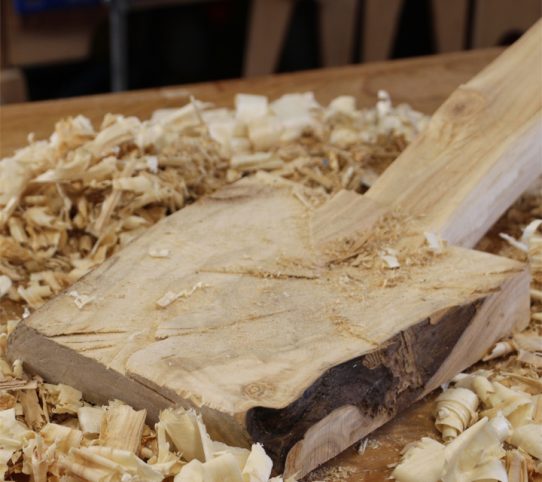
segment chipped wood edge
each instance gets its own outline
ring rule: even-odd
[[[444,362],[426,384],[418,399],[422,398],[458,373],[481,359],[487,347],[509,332],[522,330],[528,325],[530,313],[529,309],[530,303],[528,288],[531,277],[527,267],[516,276],[506,281],[499,292],[490,295],[485,298],[476,313]],[[330,413],[306,431],[303,438],[292,447],[287,455],[284,473],[285,477],[296,475],[302,477],[349,447],[393,418],[397,413],[388,413],[373,418],[363,413],[359,408],[352,405],[343,405]],[[482,336],[487,342],[477,347]]]
[[[159,387],[155,386],[147,380],[128,373],[124,375],[64,346],[56,343],[25,323],[19,323],[15,330],[8,339],[8,359],[13,360],[19,359],[23,360],[25,371],[46,378],[49,383],[62,383],[76,388],[82,392],[85,400],[98,405],[106,405],[110,400],[118,399],[138,410],[145,409],[147,413],[147,422],[152,425],[159,420],[159,415],[162,410],[172,407],[194,408],[200,411],[212,437],[223,442],[250,448],[251,441],[240,421],[242,417],[233,417],[207,407],[197,407],[170,391],[166,393]],[[103,396],[105,384],[107,388],[108,397]]]

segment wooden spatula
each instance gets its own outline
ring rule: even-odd
[[[364,197],[345,190],[323,204],[313,193],[280,179],[260,174],[231,185],[160,222],[71,288],[95,298],[80,310],[66,292],[58,296],[20,324],[9,340],[9,356],[24,360],[26,367],[51,381],[69,384],[81,389],[87,399],[98,402],[118,398],[147,411],[152,421],[163,407],[174,405],[199,408],[213,437],[229,443],[247,445],[253,440],[262,442],[280,470],[302,476],[392,418],[395,414],[479,359],[496,340],[512,330],[524,328],[529,318],[529,271],[520,263],[469,249],[542,171],[541,84],[542,26],[540,22],[479,75],[453,93],[434,116],[425,132],[396,160]],[[169,249],[170,258],[159,259],[148,256],[150,248]],[[441,246],[440,237],[454,246]]]

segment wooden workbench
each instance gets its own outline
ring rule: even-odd
[[[342,93],[357,96],[360,106],[371,106],[375,103],[377,90],[387,89],[395,103],[407,102],[417,109],[429,114],[433,112],[456,87],[470,78],[497,56],[499,50],[485,50],[405,60],[265,77],[248,80],[236,80],[131,92],[35,103],[19,104],[0,108],[0,154],[3,158],[25,144],[28,133],[34,132],[37,139],[49,136],[56,120],[71,115],[84,114],[96,123],[108,112],[147,117],[158,108],[184,105],[190,95],[221,105],[232,105],[234,93],[241,92],[265,94],[273,98],[288,92],[313,91],[320,102],[324,104]],[[357,447],[351,448],[327,465],[331,470],[320,470],[318,475],[309,476],[309,480],[374,482],[384,480],[390,473],[388,465],[398,461],[401,448],[406,444],[432,432],[433,428],[431,399],[421,402],[372,435],[363,455],[357,454]],[[12,317],[8,305],[0,303],[0,322]],[[342,470],[343,475],[331,475]]]

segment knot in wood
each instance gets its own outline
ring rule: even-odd
[[[254,400],[261,400],[267,398],[275,392],[275,387],[271,383],[265,382],[254,382],[246,385],[242,387],[242,393],[246,396]]]

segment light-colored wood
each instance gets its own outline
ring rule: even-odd
[[[429,126],[404,152],[385,174],[378,179],[368,193],[371,198],[385,204],[395,204],[410,212],[425,216],[421,221],[427,229],[437,231],[452,244],[472,247],[506,209],[522,193],[536,172],[542,171],[542,77],[542,20],[480,74],[454,92],[435,114]],[[521,159],[521,165],[516,165],[516,159]]]
[[[539,0],[477,0],[475,4],[473,32],[473,48],[480,48],[496,46],[503,40],[506,35],[519,33],[520,34],[524,32],[532,26],[542,15],[542,2]]]
[[[274,96],[287,92],[314,89],[320,101],[326,102],[339,94],[354,94],[362,105],[372,105],[377,88],[382,85],[389,90],[394,100],[407,102],[429,114],[440,105],[453,89],[470,78],[497,55],[497,50],[486,50],[436,56],[419,59],[411,59],[322,71],[291,74],[251,80],[250,85],[243,81],[230,81],[175,88],[112,94],[98,96],[2,107],[0,111],[1,128],[0,144],[2,155],[6,155],[14,148],[24,144],[28,131],[35,131],[39,138],[48,136],[55,121],[61,117],[84,112],[97,123],[106,112],[120,112],[130,115],[148,116],[151,111],[159,107],[179,105],[189,93],[221,104],[230,105],[236,92],[249,91]],[[435,433],[431,416],[433,409],[431,401],[422,401],[414,407],[405,411],[383,427],[370,435],[370,441],[363,455],[358,455],[356,445],[328,463],[326,469],[345,469],[348,474],[342,478],[350,482],[380,482],[388,477],[390,472],[388,465],[398,461],[401,449],[408,443]],[[0,320],[4,322],[21,315],[17,307],[5,300],[0,300]],[[329,479],[324,475],[317,477],[321,480]]]
[[[358,0],[320,0],[320,32],[323,67],[328,67],[344,65],[352,63],[353,46],[356,21],[358,10]]]
[[[487,110],[499,112],[514,88],[504,81],[499,96],[473,109],[454,108],[454,95],[430,124],[429,131],[467,111],[470,121],[444,132],[457,159],[449,167],[441,165],[440,157],[426,158],[424,167],[416,171],[421,180],[428,172],[451,169],[455,176],[442,177],[438,211],[424,212],[401,195],[406,214],[421,216],[422,228],[397,213],[381,185],[366,198],[344,193],[313,210],[299,200],[299,188],[265,175],[239,181],[163,220],[74,286],[78,293],[95,296],[96,301],[79,310],[67,294],[61,294],[19,325],[9,342],[9,353],[46,378],[76,385],[89,399],[101,402],[118,395],[138,408],[147,408],[152,418],[167,403],[200,408],[214,438],[245,445],[252,439],[262,442],[279,467],[284,463],[286,474],[307,473],[383,423],[405,407],[480,358],[496,339],[513,329],[524,327],[529,317],[529,274],[521,264],[499,257],[452,247],[438,257],[423,254],[423,229],[440,230],[469,246],[480,233],[456,214],[458,185],[462,200],[472,199],[491,211],[502,205],[485,205],[480,189],[491,199],[504,193],[506,202],[523,187],[541,171],[528,155],[513,159],[515,142],[535,145],[537,132],[529,128],[533,115],[512,117],[508,138],[493,139],[500,149],[477,152],[482,171],[478,173],[470,167],[470,151],[457,152],[453,140],[482,136],[472,125],[478,115],[488,137],[501,132],[496,126],[483,124]],[[469,84],[483,94],[485,85],[493,86],[495,71],[506,77],[505,66],[535,55],[533,32]],[[356,264],[358,254],[374,261],[388,247],[395,247],[409,262],[396,278],[382,264]],[[416,156],[408,153],[380,177],[391,187],[417,167]],[[151,246],[170,249],[170,259],[160,261],[145,255]],[[162,309],[155,303],[168,292],[179,293],[179,299]],[[530,99],[519,96],[517,100],[528,113]],[[381,233],[387,229],[399,230],[394,238]],[[379,206],[373,219],[358,212],[375,213],[375,198]],[[338,213],[330,227],[328,221],[332,212]],[[357,215],[358,224],[343,222]],[[408,181],[423,186],[415,175]],[[531,176],[516,176],[526,170]],[[505,158],[509,169],[501,169]]]
[[[449,52],[462,50],[465,46],[468,19],[467,14],[468,0],[432,0],[433,26],[438,52]],[[486,22],[491,21],[487,17]]]
[[[403,4],[403,0],[365,0],[365,10],[363,16],[364,20],[363,23],[361,45],[362,43],[362,61],[366,62],[381,61],[389,58],[391,53],[398,23],[399,17]]]
[[[334,263],[310,241],[311,215],[288,187],[269,186],[258,180],[247,180],[228,187],[164,220],[74,286],[78,293],[95,295],[97,301],[80,311],[68,294],[62,294],[31,316],[10,339],[10,355],[50,380],[73,384],[98,403],[117,396],[139,408],[147,408],[152,418],[167,403],[200,407],[212,434],[229,443],[246,445],[251,437],[262,442],[280,465],[280,445],[296,442],[286,461],[287,472],[308,472],[390,418],[401,407],[401,392],[414,399],[426,390],[427,376],[436,373],[435,361],[454,357],[447,378],[481,356],[498,337],[528,319],[528,274],[521,265],[506,259],[456,248],[426,265],[408,269],[408,280],[383,290],[381,270],[354,269],[348,261]],[[482,335],[469,359],[449,352],[467,325]],[[390,377],[390,388],[369,396],[373,372],[356,369],[357,364],[378,369],[373,376]],[[424,351],[436,349],[420,339],[430,332],[438,339],[450,339],[449,346],[424,360]],[[169,248],[172,257],[159,262],[145,255],[151,245]],[[163,310],[155,304],[168,291],[189,293]],[[322,383],[330,385],[317,400],[304,401],[303,391]],[[290,418],[291,403],[307,404],[305,417]],[[511,316],[500,318],[502,297],[510,302]],[[331,372],[340,364],[347,364],[348,379]],[[377,414],[360,410],[364,403],[378,403]],[[274,417],[280,417],[287,426],[287,436],[281,433]],[[520,296],[508,296],[509,288],[519,286]],[[355,392],[354,384],[361,388],[351,404],[347,401]],[[330,408],[337,402],[340,416]],[[326,443],[320,432],[334,439]]]
[[[295,3],[295,0],[252,0],[247,47],[245,57],[244,76],[249,77],[257,75],[270,74],[274,71],[279,60],[282,47]]]

